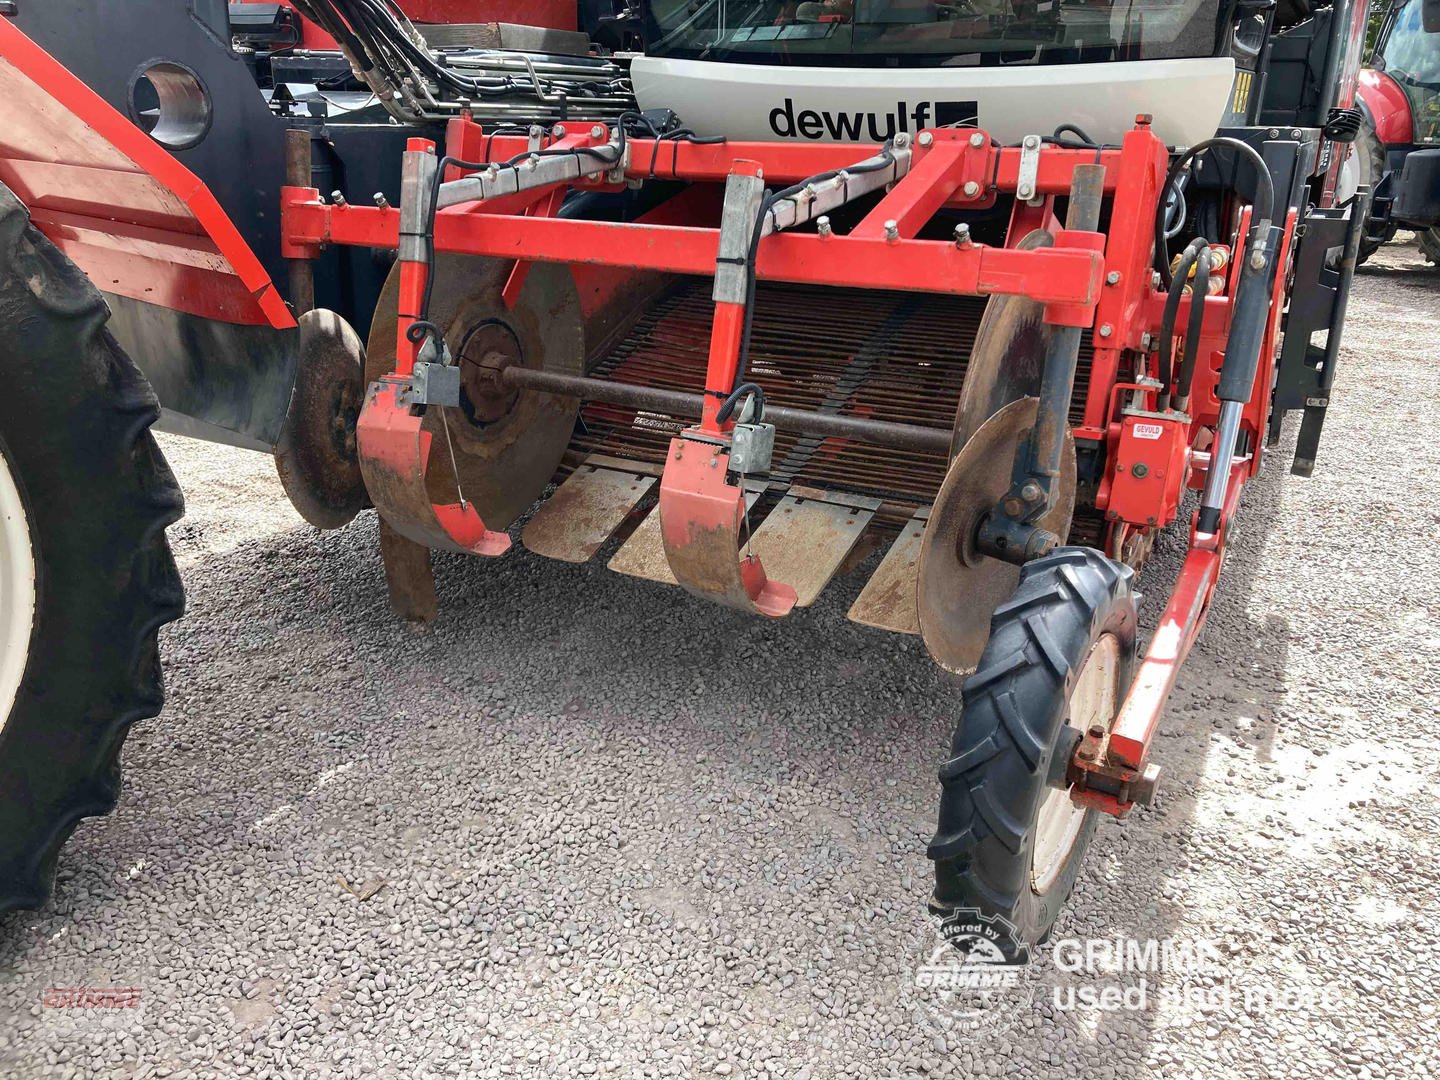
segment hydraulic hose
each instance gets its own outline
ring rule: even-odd
[[[1201,250],[1208,247],[1208,241],[1201,237],[1191,241],[1181,254],[1175,270],[1175,276],[1169,286],[1166,304],[1163,312],[1159,340],[1159,377],[1161,384],[1161,409],[1167,405],[1174,377],[1173,362],[1173,333],[1183,292],[1183,286],[1195,264]]]

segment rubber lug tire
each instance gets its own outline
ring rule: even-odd
[[[113,810],[119,791],[118,751],[132,722],[158,714],[163,696],[157,628],[182,614],[184,594],[164,531],[184,510],[181,492],[148,429],[160,414],[157,398],[145,379],[105,328],[109,313],[104,300],[87,278],[32,225],[24,205],[0,185],[0,358],[7,384],[0,401],[0,449],[21,494],[35,567],[35,607],[28,654],[15,700],[0,725],[0,910],[40,906],[49,894],[59,850],[81,818]]]
[[[1055,881],[1042,896],[1031,889],[1031,860],[1040,808],[1051,789],[1046,783],[1058,745],[1066,746],[1066,715],[1076,678],[1094,643],[1107,633],[1117,637],[1120,659],[1116,705],[1128,689],[1134,665],[1137,614],[1132,570],[1091,548],[1063,547],[1025,565],[1015,593],[994,612],[990,638],[973,675],[962,686],[963,709],[953,738],[950,759],[939,769],[942,787],[938,829],[927,853],[935,861],[936,886],[930,907],[938,916],[969,908],[1011,922],[1021,943],[1032,945],[1044,941],[1073,887],[1096,823],[1097,811],[1089,811],[1067,859]]]

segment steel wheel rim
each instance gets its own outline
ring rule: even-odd
[[[1031,888],[1037,895],[1046,893],[1059,877],[1078,840],[1088,812],[1071,801],[1069,788],[1050,790],[1038,813],[1031,862]],[[1112,634],[1104,634],[1092,646],[1077,677],[1067,705],[1067,725],[1084,734],[1093,723],[1109,728],[1116,711],[1121,651],[1118,639]]]
[[[35,563],[29,521],[6,454],[0,450],[0,733],[4,730],[12,710],[27,665],[36,599]]]

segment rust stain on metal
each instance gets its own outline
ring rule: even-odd
[[[916,595],[920,552],[928,513],[927,508],[920,511],[905,526],[847,613],[852,621],[881,629],[910,634],[919,634],[920,626]]]
[[[578,563],[588,561],[616,531],[635,506],[653,487],[656,481],[653,477],[605,468],[582,466],[568,478],[534,515],[523,530],[522,541],[528,549],[551,558]]]

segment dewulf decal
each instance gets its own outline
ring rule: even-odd
[[[1163,425],[1156,423],[1137,423],[1132,428],[1135,439],[1156,440],[1161,438],[1164,430]]]
[[[901,68],[784,66],[637,56],[630,68],[636,98],[643,109],[671,109],[698,135],[762,141],[872,143],[927,127],[979,125],[1001,143],[1017,143],[1028,134],[1049,135],[1061,122],[1075,124],[1102,143],[1119,143],[1139,113],[1154,114],[1154,132],[1170,144],[1191,145],[1214,135],[1231,101],[1235,67],[1229,57],[1039,66]]]
[[[769,128],[777,137],[846,142],[868,141],[881,142],[899,133],[917,132],[927,127],[979,126],[978,103],[974,100],[951,100],[921,101],[912,105],[901,100],[888,112],[798,107],[794,98],[786,96],[782,105],[769,111]]]

